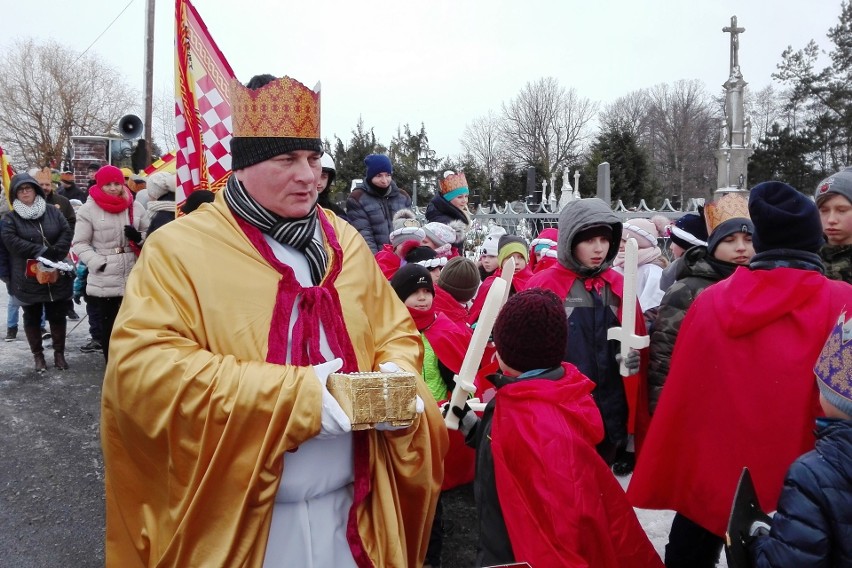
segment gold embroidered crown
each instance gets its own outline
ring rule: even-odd
[[[320,138],[320,94],[308,88],[300,82],[289,77],[285,77],[271,81],[259,89],[249,89],[235,79],[230,80],[230,98],[233,132],[233,137]]]
[[[708,233],[712,233],[714,229],[724,222],[731,219],[738,218],[750,219],[747,200],[741,195],[732,193],[728,193],[711,203],[705,205],[704,212]]]
[[[840,316],[821,352],[815,367],[814,371],[819,380],[824,383],[841,396],[852,402],[852,320],[845,322],[845,311]]]
[[[464,172],[460,172],[451,174],[439,180],[441,194],[447,194],[459,189],[468,189],[468,184]]]

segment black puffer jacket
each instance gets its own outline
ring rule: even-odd
[[[754,566],[758,568],[769,567],[805,566],[813,568],[823,567],[827,568],[852,567],[852,458],[852,420],[819,419],[818,423],[816,447],[793,463],[787,474],[770,534],[756,539],[752,544]]]
[[[463,211],[445,199],[440,194],[436,194],[429,203],[426,210],[425,215],[428,222],[439,222],[449,225],[451,221],[457,220],[462,222],[468,226],[469,220]]]
[[[24,219],[14,211],[4,216],[0,228],[0,234],[11,259],[11,273],[10,292],[24,304],[42,303],[67,300],[72,296],[73,273],[62,273],[55,284],[39,284],[35,277],[26,277],[26,268],[27,260],[42,256],[54,261],[60,261],[66,258],[70,249],[72,234],[70,227],[58,208],[47,205],[44,214],[37,219],[31,220]],[[12,177],[12,195],[16,194],[17,188],[24,183],[28,183],[36,188],[36,194],[44,198],[44,192],[35,180],[27,174],[18,174]]]
[[[390,243],[389,235],[392,230],[392,218],[397,211],[411,207],[411,197],[393,182],[385,192],[380,191],[367,180],[352,191],[346,202],[346,213],[349,223],[354,226],[365,239],[374,255],[385,245]]]
[[[675,343],[679,330],[689,308],[695,299],[703,290],[733,273],[735,265],[722,262],[710,257],[706,246],[696,246],[685,253],[678,261],[677,281],[667,290],[661,302],[650,340],[649,355],[648,388],[649,412],[654,412],[668,374]]]

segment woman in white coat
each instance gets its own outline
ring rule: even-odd
[[[121,305],[128,276],[135,263],[146,227],[145,208],[134,201],[130,191],[124,184],[124,175],[116,166],[107,165],[99,169],[95,176],[96,184],[90,188],[88,201],[78,209],[72,250],[88,268],[86,291],[89,301],[96,304],[101,321],[103,355],[108,359],[109,339],[115,319]]]

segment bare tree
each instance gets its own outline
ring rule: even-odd
[[[751,122],[751,142],[754,147],[759,147],[761,141],[771,129],[772,125],[785,119],[785,112],[784,108],[786,101],[785,97],[770,84],[756,92],[747,88],[744,101],[746,114]]]
[[[648,133],[648,126],[652,113],[652,102],[646,89],[641,89],[630,93],[617,99],[613,102],[605,106],[599,115],[598,119],[601,131],[618,131],[627,132],[640,140],[646,141]]]
[[[94,55],[83,56],[53,41],[38,43],[31,39],[15,42],[0,61],[0,130],[7,139],[2,140],[18,165],[59,165],[69,146],[70,135],[104,135],[115,128],[121,116],[133,111],[138,104],[138,94],[121,79],[121,74]]]
[[[153,106],[153,123],[152,125],[154,141],[165,152],[170,152],[176,150],[177,146],[175,116],[175,97],[173,85],[163,86],[160,92],[154,97]]]
[[[486,174],[489,180],[493,180],[498,174],[502,166],[505,152],[502,141],[500,120],[490,109],[486,115],[476,118],[466,126],[461,142],[463,147],[476,163]]]
[[[685,199],[692,197],[707,197],[715,187],[716,170],[714,153],[718,135],[716,128],[721,118],[721,112],[700,80],[681,80],[671,85],[663,83],[650,89],[649,94],[652,105],[652,112],[648,127],[653,139],[652,157],[656,170],[656,178],[660,182],[664,196]]]
[[[516,97],[503,107],[502,136],[510,156],[525,166],[542,166],[549,177],[575,161],[583,151],[583,146],[589,136],[589,123],[597,111],[597,104],[577,95],[575,90],[562,87],[555,78],[547,77],[526,85]]]

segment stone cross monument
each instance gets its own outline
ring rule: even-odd
[[[719,147],[716,152],[717,162],[717,192],[748,191],[747,165],[748,159],[752,153],[750,123],[745,117],[743,95],[744,89],[747,84],[744,80],[740,68],[738,56],[739,46],[739,35],[745,32],[745,28],[738,27],[736,15],[731,17],[731,25],[722,28],[723,33],[730,33],[730,45],[729,78],[723,85],[725,92],[725,115],[720,126]]]

